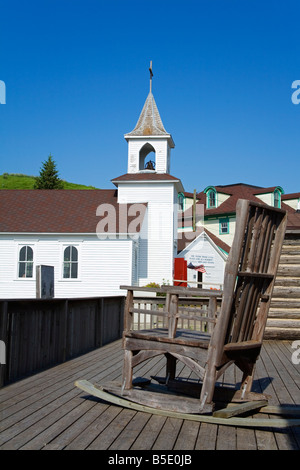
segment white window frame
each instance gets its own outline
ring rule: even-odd
[[[23,281],[21,282],[35,281],[36,277],[36,272],[35,268],[36,264],[35,260],[36,258],[36,244],[31,242],[24,241],[23,243],[19,242],[17,243],[16,262],[16,280]],[[32,271],[32,277],[21,277],[20,278],[19,273],[20,253],[22,248],[24,247],[27,246],[31,248],[33,252],[33,259],[32,264],[33,262]]]
[[[68,242],[63,242],[61,246],[60,265],[60,282],[77,282],[81,281],[81,244],[77,242],[73,242],[72,241]],[[64,274],[64,255],[65,249],[70,246],[74,246],[77,250],[78,257],[77,264],[77,277],[75,278],[70,277],[65,279]]]
[[[230,233],[229,227],[229,218],[224,217],[219,219],[219,235],[226,235]],[[221,230],[224,229],[223,228],[227,230],[225,231]]]

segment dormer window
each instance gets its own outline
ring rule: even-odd
[[[280,208],[281,206],[281,192],[277,187],[274,191],[274,207],[276,208]]]
[[[206,200],[206,205],[207,209],[212,208],[216,208],[217,206],[217,196],[216,189],[213,187],[209,187],[204,190],[204,191],[206,194],[207,202]]]
[[[210,193],[209,191],[208,197],[209,207],[216,207],[216,194],[214,190],[210,190]]]

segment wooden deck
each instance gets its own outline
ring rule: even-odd
[[[138,450],[167,451],[186,451],[209,450],[300,450],[300,427],[281,430],[270,430],[234,427],[194,422],[148,414],[118,407],[89,396],[74,386],[74,382],[79,379],[86,379],[94,383],[104,383],[110,380],[120,380],[121,374],[123,353],[120,340],[99,349],[0,389],[0,450],[72,450],[102,450],[115,451],[130,450],[133,457]],[[256,369],[255,391],[262,390],[273,396],[270,404],[300,404],[300,365],[293,364],[291,342],[280,341],[266,341]],[[140,366],[139,376],[163,375],[165,368],[164,359],[155,358]],[[232,368],[225,373],[224,382],[229,385],[238,371]],[[191,372],[184,366],[180,374],[184,377]]]

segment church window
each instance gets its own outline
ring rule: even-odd
[[[21,248],[19,252],[19,258],[18,277],[21,278],[32,278],[33,276],[33,250],[30,246],[26,245]]]
[[[63,271],[63,278],[73,278],[73,279],[78,277],[78,251],[76,247],[71,245],[64,249]]]

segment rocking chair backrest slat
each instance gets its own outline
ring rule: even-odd
[[[265,326],[268,312],[286,226],[286,215],[285,211],[251,201],[239,200],[237,204],[237,220],[235,236],[225,269],[224,288],[220,317],[214,341],[218,342],[219,358],[222,353],[220,345],[236,342],[242,342],[251,340],[262,341]]]

